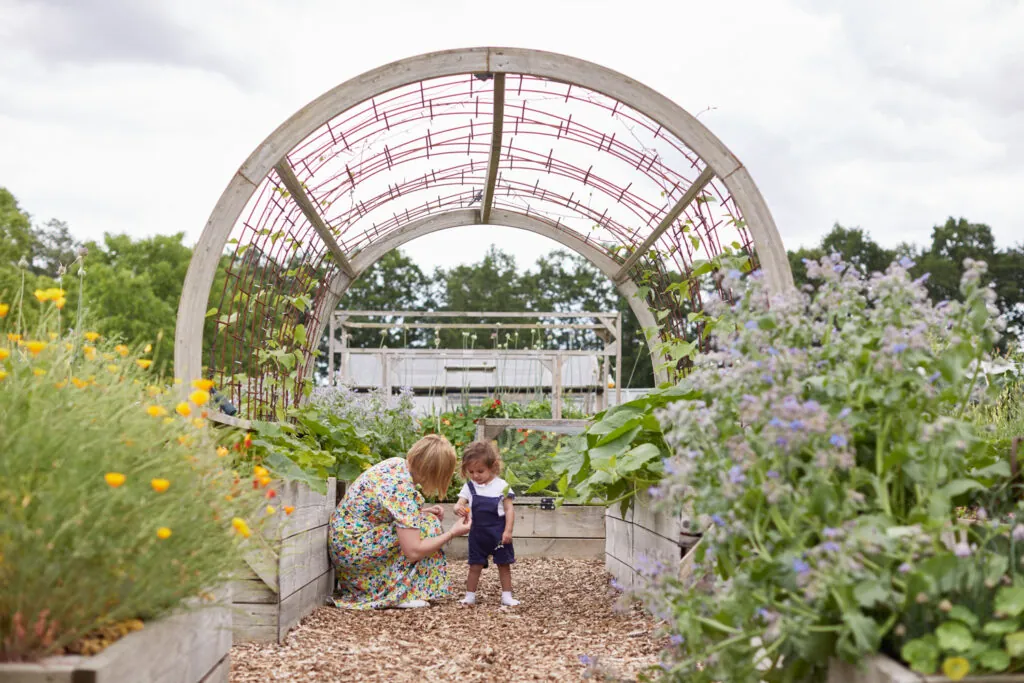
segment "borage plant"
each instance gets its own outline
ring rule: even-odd
[[[691,575],[685,579],[655,566],[641,595],[672,637],[662,663],[668,677],[695,681],[820,680],[831,657],[854,661],[893,642],[894,630],[922,594],[939,594],[939,571],[925,560],[951,553],[942,538],[952,524],[954,504],[982,487],[972,464],[987,450],[977,427],[962,416],[970,401],[982,400],[981,362],[997,338],[992,291],[980,285],[984,264],[968,262],[962,284],[963,302],[929,303],[922,279],[911,280],[908,259],[866,279],[835,256],[807,264],[814,288],[770,299],[759,275],[741,281],[739,272],[730,272],[724,281],[736,303],[711,302],[712,314],[721,316],[713,337],[713,352],[701,357],[685,384],[699,398],[671,403],[658,415],[674,457],[664,465],[668,474],[656,491],[667,510],[691,509],[706,531]]]

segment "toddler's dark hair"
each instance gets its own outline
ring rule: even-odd
[[[496,445],[493,441],[473,441],[464,447],[461,466],[461,473],[464,478],[468,478],[466,474],[468,465],[472,462],[476,461],[480,461],[483,465],[497,474],[501,474],[502,464],[502,460]]]

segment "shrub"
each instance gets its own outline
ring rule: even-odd
[[[59,335],[53,315],[31,337],[14,330],[10,317],[0,323],[0,535],[0,660],[34,659],[57,651],[89,633],[129,619],[155,619],[181,605],[183,599],[211,590],[240,565],[239,537],[256,531],[258,518],[267,514],[259,482],[242,482],[219,465],[228,449],[219,446],[202,413],[209,393],[196,387],[185,401],[175,389],[154,384],[150,360],[91,334]]]
[[[866,279],[834,257],[807,264],[815,288],[771,300],[757,275],[741,283],[738,271],[725,277],[725,288],[736,293],[735,303],[710,303],[715,322],[712,352],[700,358],[684,385],[696,397],[671,403],[658,415],[674,457],[664,464],[668,475],[654,491],[664,506],[678,512],[689,505],[706,533],[697,551],[695,573],[685,581],[652,561],[647,569],[651,579],[641,593],[654,614],[665,621],[671,644],[662,662],[670,676],[696,681],[820,680],[831,656],[854,661],[883,647],[898,651],[897,625],[914,610],[949,588],[942,580],[952,563],[968,560],[961,545],[949,541],[956,504],[1005,472],[998,464],[983,472],[987,449],[981,430],[963,415],[970,401],[986,401],[980,363],[997,338],[992,291],[978,285],[985,265],[968,261],[962,285],[965,302],[929,303],[922,279],[910,280],[908,259]],[[992,577],[975,571],[971,586],[976,588]],[[998,580],[1020,585],[1018,577],[998,572]]]

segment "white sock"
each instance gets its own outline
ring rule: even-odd
[[[502,592],[501,603],[506,606],[516,606],[520,604],[520,602],[512,597],[511,591]]]
[[[429,606],[429,603],[424,600],[418,599],[408,601],[404,602],[397,605],[398,608],[403,609],[411,609],[427,607]]]
[[[474,592],[467,591],[465,597],[461,600],[461,604],[470,605],[475,604],[476,600],[476,593]]]

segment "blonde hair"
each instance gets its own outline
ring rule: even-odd
[[[497,475],[501,475],[502,465],[502,460],[498,449],[493,441],[473,441],[464,448],[460,473],[466,478],[468,465],[474,461],[481,461],[485,467],[486,467]]]
[[[457,463],[457,455],[455,449],[442,434],[429,434],[417,441],[409,450],[406,457],[409,470],[415,482],[421,486],[425,495],[441,497],[448,491]]]

